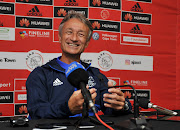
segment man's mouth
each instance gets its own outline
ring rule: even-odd
[[[69,47],[70,46],[76,47],[80,45],[76,44],[68,43]]]

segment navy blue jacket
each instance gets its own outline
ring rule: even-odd
[[[65,74],[65,69],[60,66],[57,62],[57,58],[56,58],[40,67],[38,67],[31,72],[26,82],[27,94],[27,106],[29,114],[32,119],[47,118],[65,118],[73,115],[70,111],[68,105],[68,101],[71,96],[75,90],[75,86],[74,88],[68,81]],[[103,95],[105,92],[106,94],[108,89],[107,84],[108,80],[103,74],[99,72],[99,69],[92,67],[91,68],[89,64],[82,62],[81,63],[86,69],[89,75],[89,79],[88,83],[91,89],[92,88],[96,88],[97,90],[96,104],[97,110],[102,110],[104,114],[113,114],[114,110],[113,109],[104,107]],[[103,77],[103,82],[99,80],[98,76],[100,73]]]

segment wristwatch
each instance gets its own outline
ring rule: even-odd
[[[129,110],[129,106],[127,101],[125,101],[124,104],[124,110],[127,110],[125,111]]]

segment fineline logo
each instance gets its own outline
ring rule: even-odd
[[[61,8],[62,9],[59,9],[57,13],[59,17],[60,16],[65,16],[67,14],[66,10],[65,10]]]
[[[129,80],[127,80],[123,82],[125,86],[126,85],[130,85],[130,84]]]
[[[19,33],[21,38],[23,39],[29,36],[28,35],[26,32],[27,31],[22,31],[20,32]]]
[[[76,0],[67,0],[66,3],[63,4],[66,6],[78,6],[78,3],[76,3]]]
[[[99,22],[98,24],[98,21],[94,21],[92,24],[93,29],[98,28],[96,29],[100,29],[101,26]]]
[[[142,12],[143,12],[143,8],[142,10],[139,4],[140,3],[136,3],[131,9],[131,11]]]
[[[137,24],[136,26],[131,29],[130,32],[131,33],[138,34],[142,34],[142,32]]]
[[[42,12],[41,14],[37,6],[33,6],[35,7],[31,9],[27,14],[29,16],[42,16]]]
[[[124,18],[125,18],[125,20],[133,21],[132,20],[133,18],[131,14],[129,13],[127,13]]]
[[[24,24],[27,28],[28,27],[30,23],[28,22],[30,21],[25,18],[21,19],[23,20],[20,20],[19,24],[21,25],[19,26],[24,26]]]
[[[101,5],[101,1],[99,0],[93,0],[92,4],[95,6],[97,6],[95,5],[99,6]]]

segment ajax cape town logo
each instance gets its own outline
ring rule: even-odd
[[[110,52],[106,51],[103,51],[99,53],[98,60],[98,65],[99,65],[101,70],[105,71],[109,71],[110,70],[113,63],[113,59]]]
[[[43,58],[40,51],[36,50],[32,50],[30,51],[29,51],[26,57],[26,61],[27,69],[30,71],[34,70],[36,67],[43,65],[43,61],[44,63]]]
[[[108,19],[110,15],[108,10],[105,10],[105,9],[101,11],[101,17],[104,19]]]

